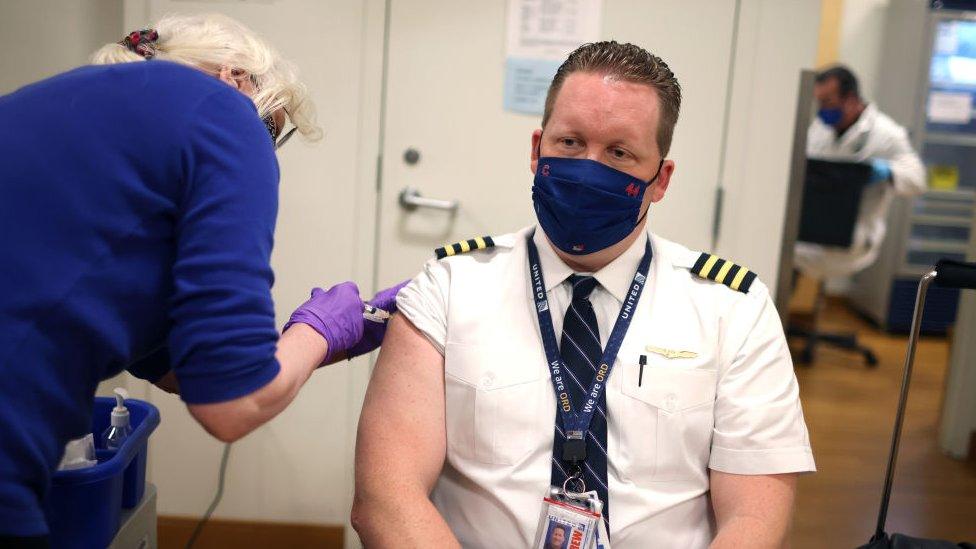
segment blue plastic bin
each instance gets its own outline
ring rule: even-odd
[[[111,409],[115,406],[115,397],[97,397],[94,404],[92,426],[96,444],[96,452],[99,463],[95,466],[83,469],[55,472],[45,511],[50,532],[51,546],[59,548],[105,548],[111,543],[120,525],[121,510],[137,507],[143,496],[149,437],[161,421],[158,409],[149,403],[134,399],[126,399],[126,406],[130,413],[130,421],[133,431],[118,451],[101,449],[101,434],[109,426]]]

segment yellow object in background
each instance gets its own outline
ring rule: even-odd
[[[953,191],[958,189],[959,183],[959,170],[958,166],[941,165],[931,165],[929,168],[929,187],[934,190]]]

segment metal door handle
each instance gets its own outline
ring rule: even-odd
[[[412,211],[420,207],[435,209],[455,213],[459,207],[459,201],[455,200],[442,200],[422,197],[420,193],[416,189],[409,187],[402,189],[399,195],[399,203],[402,208],[408,211]]]

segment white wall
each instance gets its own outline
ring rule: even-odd
[[[106,42],[118,40],[121,35],[122,13],[122,0],[1,0],[0,5],[0,95],[8,93],[24,85],[58,73],[85,63],[91,52]]]
[[[839,62],[847,65],[858,76],[863,96],[872,101],[876,96],[881,60],[886,12],[891,0],[846,0],[843,4],[843,9],[838,50]]]
[[[748,267],[759,274],[775,296],[789,174],[800,70],[811,67],[816,57],[820,2],[783,2],[776,0],[742,0],[734,66],[724,182],[726,188],[720,237],[715,253]]]

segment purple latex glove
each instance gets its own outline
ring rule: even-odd
[[[382,341],[388,324],[363,319],[364,329],[362,339],[349,350],[348,357],[350,358],[370,352],[378,347]],[[406,280],[390,288],[380,291],[367,303],[392,314],[396,312],[396,295],[402,288],[408,284],[410,280]]]
[[[333,361],[337,356],[347,352],[363,338],[364,331],[363,304],[357,285],[351,282],[343,282],[325,291],[320,288],[313,289],[310,298],[293,312],[283,332],[296,323],[303,323],[309,325],[325,339],[328,345],[325,363]]]

